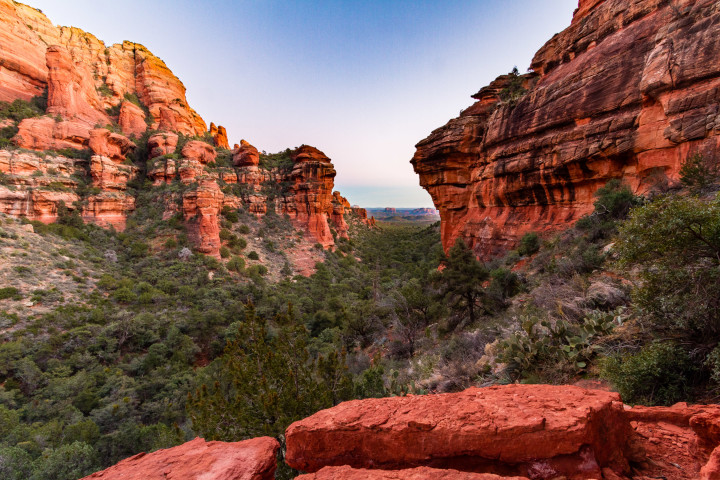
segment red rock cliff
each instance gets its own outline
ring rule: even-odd
[[[43,93],[44,88],[49,88],[48,114],[59,115],[66,120],[77,117],[93,125],[97,122],[108,123],[105,108],[122,104],[125,94],[135,94],[149,110],[151,127],[164,130],[170,130],[189,135],[203,135],[207,130],[205,122],[187,103],[183,84],[162,61],[140,44],[129,42],[107,46],[91,34],[73,27],[56,27],[40,10],[9,0],[0,0],[0,101],[11,101],[18,98],[26,100]]]
[[[428,190],[441,214],[443,246],[447,249],[460,237],[479,255],[487,258],[513,247],[524,232],[563,229],[593,210],[593,193],[612,178],[620,178],[639,194],[676,184],[681,163],[694,152],[714,157],[720,145],[720,118],[717,111],[720,98],[720,10],[715,0],[678,1],[650,0],[581,0],[571,25],[541,48],[531,63],[533,72],[518,79],[525,92],[519,99],[507,99],[513,76],[502,76],[474,96],[478,101],[418,144],[412,163],[423,187]]]
[[[48,153],[53,160],[41,161],[47,155],[0,150],[0,171],[8,176],[0,190],[0,212],[46,222],[55,221],[61,201],[69,208],[79,208],[84,220],[123,230],[128,215],[136,209],[135,197],[127,192],[127,183],[141,171],[127,158],[145,132],[152,131],[147,143],[147,174],[156,187],[176,180],[185,185],[181,198],[164,198],[175,209],[164,212],[170,216],[180,212],[185,220],[188,235],[198,251],[218,257],[221,245],[219,216],[223,206],[241,207],[259,216],[271,210],[290,217],[295,227],[305,232],[307,240],[330,248],[334,243],[329,218],[340,236],[347,236],[348,226],[343,216],[350,212],[348,200],[332,193],[335,171],[329,158],[313,147],[303,146],[293,152],[291,170],[260,168],[260,152],[244,140],[233,152],[228,152],[227,129],[211,123],[209,133],[201,117],[187,103],[184,86],[162,61],[141,45],[131,42],[107,46],[91,34],[75,28],[55,27],[40,11],[11,0],[0,0],[0,101],[29,100],[47,91],[47,115],[1,124],[19,129],[13,141],[22,148]],[[87,150],[87,158],[71,159],[56,154],[66,149]],[[86,177],[91,190],[79,195],[77,177]],[[225,193],[221,187],[239,183],[241,188]],[[201,140],[208,132],[214,146]],[[196,138],[180,143],[180,134]],[[66,156],[86,157],[65,152]],[[146,160],[137,158],[138,166]],[[232,154],[232,167],[227,156]]]

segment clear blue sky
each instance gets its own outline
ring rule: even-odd
[[[472,103],[470,96],[497,76],[517,67],[524,72],[535,52],[556,33],[569,25],[578,0],[235,0],[126,0],[121,2],[102,0],[25,0],[29,4],[44,11],[55,24],[77,26],[92,33],[108,44],[129,40],[141,43],[162,58],[187,87],[189,102],[209,124],[210,120],[227,128],[231,145],[244,138],[261,150],[273,152],[305,143],[318,147],[332,159],[338,172],[335,185],[352,203],[370,207],[432,207],[430,196],[421,189],[410,164],[415,144]]]

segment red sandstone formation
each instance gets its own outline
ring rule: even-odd
[[[285,207],[286,212],[298,228],[302,228],[319,243],[325,247],[333,245],[334,241],[328,223],[328,210],[331,210],[333,181],[336,172],[329,158],[321,151],[311,146],[303,145],[292,153],[292,157],[295,164],[290,175],[290,180],[292,184],[292,192]]]
[[[47,48],[46,58],[48,73],[48,92],[47,113],[68,120],[77,120],[91,126],[98,124],[105,125],[111,121],[104,111],[93,81],[92,73],[84,63],[75,63],[67,49],[62,46],[54,45]]]
[[[75,118],[91,125],[110,123],[104,108],[122,103],[125,94],[135,94],[148,107],[151,117],[152,129],[168,129],[189,135],[201,135],[208,130],[203,120],[188,106],[183,85],[172,73],[163,62],[141,45],[130,42],[108,46],[89,33],[73,27],[55,27],[40,11],[10,0],[0,0],[0,64],[4,65],[0,73],[0,100],[29,99],[48,89],[48,113],[61,115],[64,119]],[[100,96],[95,90],[108,87],[112,95]]]
[[[177,166],[177,171],[181,181],[186,184],[188,184],[205,175],[204,165],[214,161],[217,155],[215,149],[210,145],[201,141],[194,140],[187,143],[183,148],[181,153],[182,157]],[[166,161],[165,171],[166,179],[172,167],[171,160]],[[162,165],[162,161],[159,166]]]
[[[50,117],[27,118],[18,125],[19,130],[13,141],[21,148],[41,151],[54,149],[59,150],[66,148],[82,149],[86,148],[89,140],[90,130],[87,125],[75,120],[69,121],[59,121]]]
[[[48,223],[53,222],[57,219],[57,206],[63,201],[67,207],[73,209],[73,203],[80,199],[73,191],[77,186],[77,182],[70,176],[78,172],[77,161],[60,156],[54,157],[41,158],[34,154],[15,151],[0,151],[0,172],[4,174],[9,185],[0,185],[0,212],[17,217],[23,217]]]
[[[287,461],[292,467],[318,473],[301,478],[443,478],[466,478],[446,470],[514,476],[536,480],[563,478],[568,480],[664,478],[668,480],[717,479],[720,456],[720,406],[677,404],[672,407],[630,407],[622,405],[617,394],[571,386],[509,385],[481,389],[473,388],[454,394],[386,398],[346,402],[295,423],[286,430]],[[418,465],[441,470],[425,469],[426,475],[422,477]]]
[[[86,477],[82,480],[100,479],[107,480],[163,480],[167,479],[248,480],[273,480],[276,467],[276,454],[280,446],[274,438],[262,437],[240,442],[229,443],[212,441],[208,443],[199,438],[176,447],[157,451],[149,454],[142,453],[129,458],[105,470]]]
[[[337,191],[333,192],[332,207],[328,213],[331,220],[338,234],[341,238],[348,238],[349,226],[345,220],[345,214],[348,213],[351,208],[349,201]]]
[[[202,164],[206,164],[215,161],[217,154],[214,148],[210,145],[201,141],[194,140],[187,143],[183,148],[181,153],[183,157],[189,160],[196,161]]]
[[[218,216],[223,205],[224,196],[215,181],[211,179],[202,179],[197,189],[186,192],[182,199],[184,216],[190,239],[199,251],[206,254],[219,257],[220,241],[219,235],[220,229]]]
[[[297,476],[296,480],[426,480],[430,479],[439,480],[530,480],[525,477],[508,477],[491,474],[463,472],[449,469],[445,470],[423,467],[401,470],[378,470],[354,469],[348,466],[341,467],[326,467],[315,473]]]
[[[149,158],[153,158],[164,155],[174,153],[178,142],[178,135],[170,132],[164,132],[162,133],[155,134],[149,137],[148,142]]]
[[[229,149],[229,146],[226,129],[222,126],[215,126],[215,124],[211,122],[209,131],[214,143],[215,147],[225,149]]]
[[[122,102],[119,114],[118,123],[123,133],[128,136],[133,136],[140,137],[147,129],[146,116],[143,110],[132,102],[125,101]]]
[[[243,167],[258,166],[259,162],[259,153],[257,149],[249,143],[243,139],[241,142],[240,146],[236,146],[233,153],[233,165],[236,167]]]
[[[418,144],[412,163],[423,187],[429,191],[441,215],[443,245],[448,248],[461,237],[481,256],[488,258],[514,246],[523,233],[565,228],[593,209],[594,192],[612,178],[621,178],[638,194],[677,184],[680,165],[687,157],[697,152],[713,157],[719,148],[720,126],[716,113],[720,87],[720,13],[714,0],[668,2],[661,0],[581,0],[571,26],[544,45],[532,60],[533,73],[520,78],[528,93],[512,102],[506,95],[513,77],[503,76],[476,94],[476,103]]]
[[[667,480],[717,480],[720,470],[720,406],[678,404],[671,407],[630,407],[622,404],[617,393],[570,386],[529,385],[506,385],[483,388],[472,388],[460,393],[359,400],[342,403],[293,424],[286,431],[286,461],[291,467],[315,473],[298,476],[300,480],[421,479],[468,480],[640,480],[660,478]],[[205,442],[199,438],[176,448],[131,457],[115,466],[86,478],[149,478],[204,478],[208,480],[231,478],[262,478],[273,473],[277,442],[266,437],[238,443]],[[238,469],[235,477],[226,477],[230,464]]]
[[[107,157],[115,161],[120,162],[124,161],[126,156],[136,145],[126,137],[103,128],[90,130],[90,136],[88,146],[95,154]]]
[[[456,468],[461,465],[463,470],[531,476],[533,472],[545,469],[554,472],[552,478],[563,475],[569,478],[600,478],[602,468],[608,467],[618,472],[629,472],[629,465],[624,453],[630,429],[617,394],[568,386],[511,385],[502,387],[474,388],[455,394],[399,397],[346,402],[290,425],[286,433],[287,448],[286,461],[293,468],[313,472],[325,466],[349,465],[356,468],[406,468],[422,465],[440,468]]]
[[[84,221],[93,223],[103,227],[112,227],[119,231],[123,231],[126,225],[127,215],[135,210],[135,198],[121,191],[105,191],[96,195],[92,195],[87,198],[87,204],[82,210],[81,215]],[[121,178],[128,178],[124,176]]]
[[[94,154],[90,160],[71,161],[71,167],[59,176],[46,175],[35,160],[22,160],[13,154],[7,162],[12,188],[0,187],[0,212],[51,222],[56,220],[58,204],[62,201],[71,209],[74,202],[82,200],[82,216],[87,221],[123,230],[127,215],[135,209],[135,199],[126,193],[127,183],[139,169],[123,163],[135,144],[126,137],[140,138],[148,129],[163,131],[149,137],[148,176],[156,186],[178,179],[187,185],[197,182],[200,186],[185,193],[182,202],[190,237],[201,252],[217,256],[219,247],[219,211],[223,204],[240,206],[257,215],[265,214],[268,208],[291,217],[295,226],[306,231],[309,240],[328,247],[334,244],[328,222],[330,216],[340,236],[346,235],[346,206],[331,194],[335,172],[329,159],[318,150],[304,146],[297,150],[295,167],[291,173],[259,167],[259,151],[243,140],[233,153],[234,169],[209,165],[215,161],[217,154],[212,146],[197,140],[187,141],[180,152],[176,152],[179,135],[200,136],[206,134],[205,122],[187,104],[184,87],[163,62],[141,45],[130,42],[108,46],[92,35],[76,28],[56,27],[39,11],[11,0],[0,0],[0,100],[30,99],[47,89],[48,116],[25,119],[19,124],[15,142],[19,147],[35,150],[91,149]],[[93,187],[101,191],[80,199],[75,192],[77,184],[72,174],[90,177]],[[227,133],[224,127],[211,124],[210,132],[217,148],[228,148]],[[269,203],[265,189],[271,184],[292,185]],[[243,184],[236,196],[225,198],[219,187],[235,183]],[[101,127],[118,125],[124,136]],[[14,122],[4,122],[2,127],[13,126]],[[27,178],[37,172],[44,174]]]

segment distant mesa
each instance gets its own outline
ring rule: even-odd
[[[422,223],[426,224],[435,223],[441,219],[437,210],[430,208],[404,208],[386,207],[384,208],[368,208],[367,211],[371,215],[378,221],[383,222],[398,222],[403,223],[407,222],[414,223]]]

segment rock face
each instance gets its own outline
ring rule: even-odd
[[[313,237],[324,247],[332,246],[334,242],[328,221],[328,211],[332,211],[332,193],[336,172],[329,158],[321,151],[311,146],[303,145],[293,152],[292,157],[295,164],[290,174],[291,188],[292,193],[286,204],[286,212],[297,226],[304,228],[307,234]]]
[[[602,467],[609,467],[619,472],[626,472],[629,468],[624,452],[630,429],[617,394],[571,387],[511,385],[467,390],[461,393],[426,396],[415,396],[346,402],[291,425],[286,432],[287,446],[286,462],[294,468],[312,472],[326,466],[348,465],[357,468],[373,468],[396,469],[423,465],[442,468],[455,468],[461,464],[464,470],[529,476],[534,471],[546,469],[556,476],[567,475],[570,479],[577,472],[583,472],[586,478],[600,477]]]
[[[107,46],[91,34],[72,27],[55,27],[41,11],[10,0],[0,0],[0,100],[12,101],[18,98],[28,100],[48,89],[48,113],[69,120],[76,119],[92,127],[97,123],[104,125],[110,121],[105,108],[122,104],[125,95],[136,95],[150,112],[151,128],[174,131],[189,135],[202,135],[207,129],[204,120],[187,105],[184,86],[162,61],[141,45],[131,42]],[[140,129],[140,123],[133,123],[136,131]],[[125,134],[133,133],[123,128]]]
[[[503,478],[543,480],[562,478],[569,480],[652,478],[680,480],[712,479],[718,472],[720,407],[680,404],[670,407],[631,407],[623,405],[615,393],[570,386],[524,385],[507,385],[480,389],[472,388],[460,393],[361,400],[346,402],[293,424],[286,431],[286,461],[292,467],[315,473],[299,478],[314,479],[337,478]]]
[[[213,139],[215,147],[225,149],[229,149],[228,137],[225,127],[221,126],[216,127],[214,123],[211,123],[209,131]]]
[[[198,438],[177,447],[161,450],[148,454],[142,453],[124,460],[114,466],[86,477],[82,480],[98,479],[109,480],[163,480],[171,478],[180,479],[234,480],[273,480],[276,467],[276,454],[280,446],[274,438],[262,437],[235,443],[215,442],[206,442],[202,439]]]
[[[340,194],[332,195],[335,171],[329,159],[319,150],[303,145],[281,166],[260,166],[260,152],[246,141],[229,153],[226,128],[211,123],[209,132],[214,146],[199,139],[207,133],[205,122],[188,106],[184,87],[163,62],[143,46],[130,42],[108,46],[83,30],[55,26],[39,11],[11,0],[0,0],[0,101],[29,100],[47,91],[47,115],[16,121],[4,121],[2,127],[17,127],[14,143],[25,149],[55,153],[34,155],[0,150],[0,167],[8,176],[0,187],[0,212],[46,222],[55,221],[61,201],[70,209],[78,208],[84,220],[120,230],[125,228],[127,217],[136,207],[135,197],[129,194],[127,185],[141,170],[136,166],[147,160],[147,176],[155,187],[180,182],[158,197],[165,203],[164,219],[180,213],[185,220],[188,236],[199,252],[219,257],[220,212],[223,206],[238,207],[259,216],[269,212],[290,217],[294,227],[305,232],[306,243],[318,243],[328,248],[335,244],[330,225],[335,225],[337,235],[347,236],[346,214],[350,214],[349,204]],[[46,169],[46,163],[58,166]],[[147,148],[143,145],[148,131]]]
[[[533,73],[517,77],[503,75],[473,96],[477,102],[418,144],[412,163],[423,187],[428,190],[441,214],[443,246],[447,249],[460,237],[480,256],[488,258],[513,247],[524,233],[565,228],[593,209],[594,192],[612,178],[622,179],[638,194],[677,185],[682,162],[696,152],[712,158],[718,152],[720,125],[717,107],[720,93],[720,12],[714,0],[668,2],[661,0],[581,0],[571,25],[539,50],[531,64]]]
[[[183,212],[190,239],[200,252],[219,257],[220,241],[219,215],[223,205],[224,196],[216,182],[209,179],[203,179],[196,189],[186,192],[182,197]]]
[[[140,137],[147,130],[146,117],[145,112],[140,107],[129,101],[123,101],[119,113],[118,123],[124,135]]]

